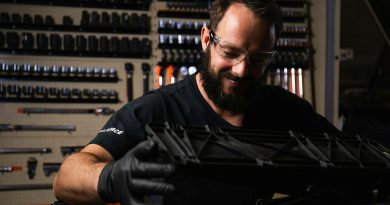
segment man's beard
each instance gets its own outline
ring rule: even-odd
[[[240,78],[232,74],[230,70],[226,69],[221,70],[216,74],[213,73],[210,63],[211,60],[210,43],[203,56],[202,66],[200,70],[201,78],[203,82],[203,87],[208,97],[220,108],[228,110],[234,113],[241,113],[245,112],[249,105],[253,102],[256,91],[261,84],[261,81],[252,76],[247,76],[243,78]],[[224,93],[222,90],[222,82],[223,78],[232,79],[238,80],[240,84],[238,87],[234,87],[231,94]]]

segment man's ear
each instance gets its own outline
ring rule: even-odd
[[[210,42],[210,30],[205,26],[203,26],[201,30],[201,38],[202,48],[204,52],[206,50],[208,45]]]

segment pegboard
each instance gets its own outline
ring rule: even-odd
[[[21,80],[0,78],[0,84],[9,84],[21,86],[39,86],[63,88],[96,89],[115,89],[118,93],[119,103],[50,103],[0,102],[0,124],[29,125],[76,125],[76,130],[71,132],[61,131],[24,131],[0,132],[0,148],[17,147],[41,148],[46,147],[51,148],[52,152],[47,154],[0,154],[0,166],[16,165],[22,167],[23,171],[0,174],[0,185],[37,184],[52,184],[56,172],[47,177],[42,169],[43,163],[61,162],[66,158],[60,151],[62,146],[82,146],[87,144],[97,133],[109,118],[109,116],[89,114],[30,114],[16,113],[19,108],[28,107],[51,108],[66,108],[89,109],[93,108],[106,107],[117,110],[127,102],[125,63],[130,63],[134,64],[133,79],[133,98],[143,95],[143,74],[141,68],[142,63],[153,64],[155,57],[151,56],[147,58],[121,58],[99,57],[78,57],[39,55],[15,55],[3,52],[0,56],[0,63],[18,64],[69,66],[95,68],[112,68],[116,70],[119,80],[115,82],[69,82],[38,80]],[[72,16],[75,25],[81,20],[82,10],[102,12],[109,12],[147,14],[152,13],[152,8],[146,11],[141,10],[90,8],[16,4],[0,3],[0,12],[36,15],[51,15],[57,24],[61,24],[63,16]],[[0,191],[0,204],[50,204],[55,198],[51,189],[43,190],[7,191]],[[0,31],[5,32],[12,31],[20,33],[29,32],[33,34],[44,33],[48,35],[55,33],[61,36],[67,34],[74,35],[93,35],[99,37],[103,35],[109,37],[115,36],[120,38],[125,37],[133,38],[134,37],[152,39],[152,32],[145,34],[110,33],[100,32],[52,31],[13,29],[1,27]],[[29,179],[27,172],[27,161],[31,156],[38,160],[34,179]]]
[[[143,63],[149,64],[152,70],[148,82],[150,90],[156,88],[153,71],[155,67],[163,58],[163,49],[158,47],[161,42],[159,28],[160,20],[170,21],[171,17],[159,17],[158,12],[167,8],[167,2],[153,0],[148,10],[114,9],[79,7],[75,6],[70,7],[47,5],[35,5],[4,3],[0,3],[0,12],[40,15],[51,15],[56,23],[61,24],[63,16],[71,16],[75,25],[81,21],[81,15],[83,11],[109,12],[146,14],[150,17],[151,29],[149,33],[145,34],[128,33],[63,31],[19,29],[0,27],[1,32],[29,32],[35,35],[39,33],[58,34],[62,37],[67,34],[74,36],[81,35],[98,37],[102,36],[113,37],[146,38],[151,41],[151,55],[146,58],[129,58],[61,56],[51,55],[15,55],[11,53],[0,53],[0,63],[14,64],[49,65],[84,67],[93,68],[112,68],[116,70],[119,78],[118,82],[70,82],[39,80],[34,81],[0,78],[0,84],[9,84],[21,86],[39,86],[64,88],[95,89],[112,89],[117,91],[120,102],[116,103],[54,103],[0,102],[0,124],[31,125],[76,125],[76,130],[71,132],[57,131],[24,131],[0,132],[0,147],[50,147],[53,152],[46,154],[0,154],[0,166],[16,165],[24,167],[21,172],[4,173],[0,175],[0,185],[11,184],[52,184],[55,173],[46,177],[41,166],[46,162],[62,162],[66,156],[62,155],[60,151],[61,146],[78,146],[87,144],[97,133],[109,118],[109,116],[86,114],[25,114],[17,113],[18,109],[24,107],[59,108],[89,108],[108,107],[116,110],[123,106],[127,101],[126,73],[125,64],[130,63],[134,64],[133,81],[133,98],[143,95],[143,73],[141,67]],[[0,191],[0,204],[27,204],[31,205],[38,204],[48,204],[56,199],[51,189],[45,190],[11,191]],[[309,70],[303,71],[305,98],[311,102],[311,79]],[[31,157],[37,158],[38,162],[34,179],[29,179],[27,172],[27,160]],[[174,19],[193,22],[197,21],[201,22],[205,20],[178,18]],[[200,36],[200,29],[198,34],[189,34],[193,36]]]

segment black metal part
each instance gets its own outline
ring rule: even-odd
[[[101,36],[99,39],[100,50],[104,52],[108,52],[110,48],[110,45],[109,40],[107,36]]]
[[[46,34],[42,33],[38,33],[37,36],[36,41],[38,51],[39,50],[48,50],[48,36]]]
[[[236,179],[248,186],[255,186],[273,192],[285,193],[295,197],[312,197],[318,200],[326,201],[331,200],[335,204],[356,199],[373,199],[373,193],[376,189],[384,195],[389,196],[390,176],[390,150],[386,147],[371,139],[358,136],[336,135],[309,133],[301,133],[290,131],[275,131],[221,128],[209,126],[185,126],[169,123],[163,124],[150,124],[145,127],[148,139],[156,141],[162,151],[167,154],[172,161],[178,168],[178,172],[194,176],[220,179],[226,177],[225,180]]]
[[[83,148],[85,147],[83,146],[61,146],[61,154],[64,156],[69,155],[73,153],[78,152]]]
[[[77,35],[76,38],[76,50],[80,52],[85,52],[87,49],[87,41],[85,37],[86,36],[81,35]]]
[[[47,189],[51,189],[53,188],[52,183],[49,183],[45,184],[0,184],[0,191],[14,191],[31,190],[38,190]]]
[[[3,31],[0,31],[0,48],[3,48],[5,43],[5,37]]]
[[[18,49],[20,45],[20,37],[18,33],[16,32],[6,32],[6,38],[7,48],[12,49]]]
[[[98,40],[96,36],[88,36],[88,51],[91,52],[97,52],[98,50]]]
[[[61,88],[51,87],[47,88],[42,86],[37,86],[34,88],[30,86],[6,85],[0,84],[0,102],[34,102],[57,103],[70,103],[74,102],[81,103],[118,103],[119,101],[118,92],[114,90],[83,89],[83,91],[72,88]],[[60,69],[55,65],[51,71],[51,75],[54,75],[60,78],[64,73],[63,69],[60,73]],[[16,67],[12,67],[13,73],[20,72],[20,68]],[[69,74],[70,70],[69,69],[64,72]],[[103,96],[102,93],[107,92],[107,95]],[[108,80],[113,76],[108,76]],[[90,74],[92,76],[92,69]],[[100,74],[100,68],[99,70],[99,76]]]
[[[107,107],[103,107],[92,109],[87,109],[89,108],[84,109],[70,108],[72,109],[60,108],[28,108],[24,107],[26,108],[19,108],[18,111],[19,112],[27,114],[86,114],[105,115],[110,115],[116,111],[112,109]]]
[[[73,36],[68,34],[67,34],[65,35],[64,36],[64,50],[69,51],[74,51],[75,49],[75,41]]]
[[[131,102],[129,101],[133,100],[133,75],[134,67],[132,63],[125,63],[126,76],[127,80],[127,93],[128,101]]]
[[[71,66],[60,66],[54,65],[50,67],[46,65],[45,66],[26,64],[12,64],[2,63],[0,66],[0,77],[3,78],[22,80],[57,81],[71,81],[94,82],[118,82],[117,72],[112,68],[108,70],[105,68],[94,68],[93,73],[86,73],[87,68]],[[75,49],[72,46],[68,49]]]
[[[29,14],[24,14],[23,17],[23,24],[26,25],[32,25],[33,23],[33,19],[31,15]]]
[[[150,65],[147,63],[142,63],[141,68],[142,68],[143,76],[143,93],[145,93],[149,91],[149,77],[151,69]]]
[[[2,2],[5,2],[17,4],[26,4],[37,5],[58,6],[69,7],[92,8],[114,9],[118,9],[145,10],[149,10],[150,4],[151,4],[151,0],[134,1],[97,1],[75,0],[71,0],[73,1],[65,0],[47,0],[41,1],[21,0],[2,0]]]
[[[38,161],[37,160],[35,157],[30,157],[27,162],[27,170],[28,168],[27,172],[29,179],[34,179],[34,178],[36,174],[36,169]]]
[[[45,25],[48,26],[54,26],[55,25],[55,21],[53,17],[49,15],[48,14],[45,18]]]
[[[50,50],[56,51],[60,51],[62,48],[62,42],[61,38],[59,34],[50,34]]]
[[[58,172],[59,169],[61,165],[61,163],[50,163],[44,162],[42,166],[45,176],[49,177],[53,172]]]
[[[75,125],[22,125],[4,124],[0,124],[0,131],[67,131],[69,132],[77,130]]]
[[[33,49],[34,45],[34,36],[30,33],[22,33],[22,47],[25,49]]]
[[[27,148],[23,147],[25,148],[0,148],[0,154],[27,154],[34,153],[43,154],[47,154],[52,152],[51,148]]]

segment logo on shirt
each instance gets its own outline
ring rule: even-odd
[[[119,130],[116,128],[109,128],[105,129],[98,131],[101,133],[108,132],[112,132],[116,134],[120,135],[124,132],[123,131]]]

